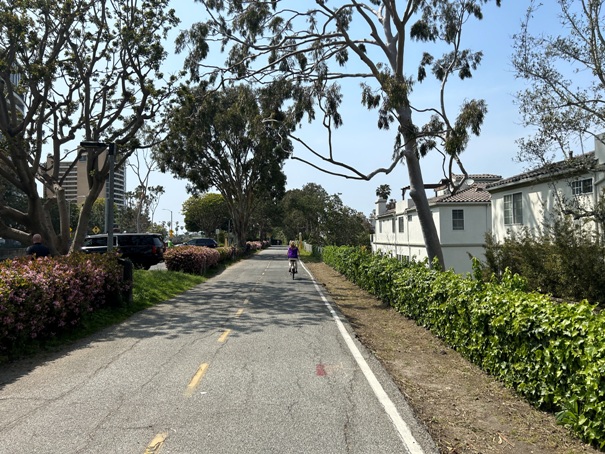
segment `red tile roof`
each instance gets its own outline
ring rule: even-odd
[[[491,200],[491,194],[485,190],[487,183],[475,183],[475,184],[458,192],[453,195],[449,194],[436,197],[429,199],[429,204],[442,203],[489,203]]]

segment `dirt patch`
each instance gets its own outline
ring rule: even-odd
[[[385,305],[344,278],[338,273],[323,263],[305,263],[315,277],[324,287],[342,313],[349,321],[361,342],[375,354],[393,378],[421,421],[425,424],[442,453],[532,453],[536,454],[593,453],[599,452],[574,438],[566,429],[556,423],[554,416],[537,410],[528,403],[448,347],[428,331]]]

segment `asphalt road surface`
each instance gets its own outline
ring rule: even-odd
[[[0,371],[0,453],[313,453],[437,453],[434,443],[410,413],[401,394],[374,357],[357,342],[347,324],[337,314],[302,264],[294,282],[287,271],[286,248],[273,247],[238,263],[193,290],[135,316],[124,323],[82,341],[58,354],[4,365]]]

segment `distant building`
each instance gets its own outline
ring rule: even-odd
[[[61,177],[67,173],[63,186],[65,190],[66,198],[67,202],[75,202],[78,204],[82,204],[89,191],[87,179],[87,163],[88,153],[84,150],[79,159],[68,173],[69,168],[74,162],[70,160],[59,162],[59,173]],[[126,191],[126,173],[124,167],[115,170],[114,177],[114,202],[119,208],[126,205],[125,193]],[[103,187],[99,197],[105,198],[109,198],[109,186],[107,181]],[[99,155],[99,165],[102,166],[107,158],[107,150]],[[49,155],[47,165],[49,169],[52,167],[52,156]]]
[[[446,266],[460,273],[471,272],[472,266],[469,255],[484,259],[485,233],[491,233],[497,242],[501,243],[512,234],[520,233],[526,229],[536,234],[564,208],[568,214],[581,213],[576,217],[579,227],[597,230],[601,227],[591,220],[584,222],[580,214],[591,212],[600,204],[605,193],[605,143],[595,138],[595,151],[578,155],[570,159],[548,164],[536,169],[504,179],[496,175],[471,175],[466,187],[453,195],[449,194],[446,185],[430,185],[435,191],[435,197],[428,199],[441,244]],[[380,199],[376,202],[374,221],[375,232],[372,238],[372,249],[394,256],[401,260],[414,258],[421,260],[427,257],[425,244],[414,204],[411,200],[391,201]]]
[[[452,268],[459,273],[472,272],[472,263],[469,256],[474,256],[484,260],[484,236],[491,228],[491,197],[485,186],[501,179],[498,175],[481,174],[470,175],[464,187],[453,195],[449,192],[447,184],[435,185],[435,196],[429,199],[429,204],[441,244],[446,267]],[[424,240],[415,205],[411,199],[388,203],[382,198],[376,202],[374,233],[372,239],[372,248],[375,252],[380,251],[391,255],[401,260],[415,259],[420,260],[427,258]]]

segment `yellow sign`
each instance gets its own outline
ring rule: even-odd
[[[98,226],[94,226],[92,230],[94,234],[98,234],[100,231],[100,230]]]
[[[169,230],[169,236],[172,238],[174,234],[173,230]]]

